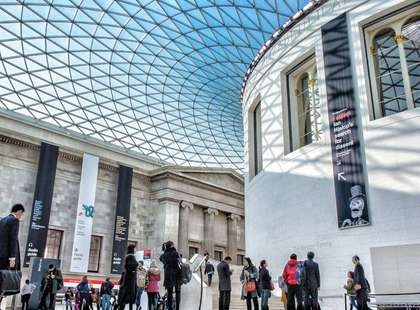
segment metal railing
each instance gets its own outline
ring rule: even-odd
[[[367,304],[374,309],[383,310],[405,309],[406,310],[420,310],[420,292],[413,292],[411,293],[404,293],[382,294],[377,294],[371,293],[368,295],[370,300]],[[347,310],[349,305],[349,295],[346,293],[344,294],[345,310]],[[411,298],[414,300],[408,300],[411,299],[406,296],[415,296],[415,298]]]

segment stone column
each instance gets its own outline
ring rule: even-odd
[[[160,218],[158,227],[160,227],[161,233],[160,232],[161,238],[158,242],[159,246],[164,242],[169,241],[178,242],[179,218],[179,202],[172,200],[160,200],[159,203]]]
[[[183,254],[183,257],[188,258],[189,254],[189,248],[188,244],[189,238],[188,234],[189,232],[189,222],[190,212],[193,208],[193,204],[189,202],[185,201],[181,201],[180,203],[179,210],[179,224],[178,245],[178,249],[181,254]]]
[[[208,208],[204,210],[204,251],[207,251],[210,255],[212,258],[214,255],[214,242],[215,220],[215,216],[218,215],[218,210]]]
[[[228,227],[228,254],[232,259],[235,263],[236,261],[237,253],[239,242],[238,238],[239,224],[238,224],[241,219],[240,215],[233,214],[229,214],[227,217]]]

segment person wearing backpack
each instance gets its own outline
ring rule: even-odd
[[[85,310],[86,308],[90,309],[90,300],[89,302],[90,296],[90,291],[88,283],[88,279],[87,276],[83,276],[81,282],[77,285],[78,307],[79,310]]]
[[[112,290],[114,286],[109,277],[101,284],[100,294],[101,298],[101,305],[103,310],[109,310],[111,309],[111,305],[110,301],[112,294]]]
[[[175,310],[180,310],[181,293],[182,271],[182,265],[181,258],[174,245],[173,241],[168,241],[162,246],[163,253],[160,257],[160,261],[164,264],[164,286],[167,291],[167,309],[172,309],[173,300],[173,296],[174,290],[176,297],[175,303],[176,307]]]
[[[288,291],[287,300],[288,298],[287,306],[287,310],[296,310],[296,300],[298,305],[297,309],[303,309],[302,301],[301,280],[303,269],[302,271],[303,264],[301,265],[297,260],[297,254],[292,254],[283,271],[283,279],[287,287],[287,293]]]
[[[144,291],[147,286],[147,271],[144,267],[144,262],[142,261],[138,261],[139,265],[137,271],[137,287],[136,300],[136,304],[137,310],[141,309],[141,297]]]
[[[318,295],[318,291],[320,288],[320,277],[319,266],[314,260],[315,255],[311,250],[307,255],[307,259],[304,263],[304,275],[302,283],[305,295],[305,302],[304,304],[305,310],[319,310]]]

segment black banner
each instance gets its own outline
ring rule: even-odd
[[[364,169],[359,137],[357,118],[357,111],[354,96],[353,82],[346,14],[342,14],[322,27],[322,37],[329,118],[333,164],[338,223],[339,228],[345,228],[361,226],[369,224],[368,208],[364,178]]]
[[[121,274],[125,257],[127,252],[128,237],[129,225],[130,211],[131,193],[132,183],[133,169],[125,166],[120,166],[119,171],[119,175],[117,199],[116,215],[114,232],[113,247],[113,255],[112,260],[111,273],[116,274]]]
[[[25,254],[24,266],[28,268],[31,257],[43,257],[47,239],[54,185],[59,148],[56,146],[45,143],[42,143],[40,153],[38,169],[30,224]]]

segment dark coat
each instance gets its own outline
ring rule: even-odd
[[[46,291],[44,290],[50,289],[51,294],[56,294],[58,290],[60,290],[63,286],[63,277],[61,272],[59,269],[55,268],[51,273],[47,272],[41,282],[41,288],[40,286],[41,296]]]
[[[0,259],[2,263],[0,267],[3,269],[7,269],[6,263],[8,265],[9,258],[16,258],[16,269],[20,271],[20,251],[18,235],[19,235],[19,220],[12,214],[0,219]]]
[[[364,292],[362,293],[367,292],[368,287],[365,276],[363,266],[359,263],[355,264],[354,275],[353,281],[354,285],[360,285],[361,287],[361,289],[357,291],[358,294]]]
[[[320,276],[319,267],[317,263],[312,260],[306,260],[304,263],[304,275],[303,284],[304,288],[309,289],[316,289],[320,288]]]
[[[259,278],[261,289],[270,290],[271,290],[271,277],[268,270],[264,267],[261,267],[259,273]]]
[[[232,272],[229,267],[228,263],[224,261],[222,261],[217,265],[217,269],[219,280],[219,291],[231,291],[231,278]]]
[[[208,261],[205,266],[205,269],[204,274],[213,274],[215,270],[215,269],[212,263]]]
[[[120,282],[121,282],[118,298],[118,304],[134,304],[136,295],[137,285],[137,271],[138,263],[134,254],[128,254],[125,259],[124,271]]]
[[[180,260],[180,256],[178,252],[177,252],[175,248],[170,248],[165,250],[165,252],[160,256],[160,260],[164,266],[164,288],[170,288],[182,285],[181,284],[181,277]]]

